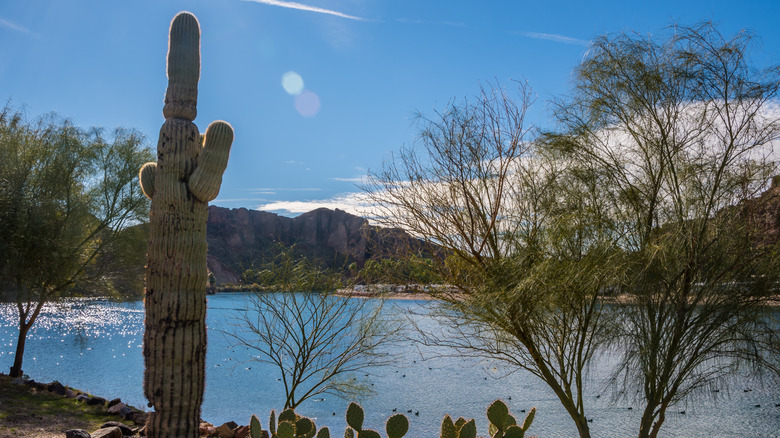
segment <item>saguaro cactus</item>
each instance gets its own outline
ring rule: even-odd
[[[206,237],[207,203],[217,196],[233,138],[233,131],[229,124],[219,121],[212,123],[203,137],[193,122],[196,115],[197,91],[200,68],[200,28],[197,19],[191,13],[181,12],[173,19],[170,29],[167,72],[169,81],[163,112],[165,120],[159,133],[157,163],[146,163],[140,170],[140,181],[145,194],[151,199],[150,230],[146,276],[144,354],[145,365],[144,392],[154,410],[147,425],[146,437],[197,437],[204,386],[206,335],[205,321],[207,273],[206,260]]]

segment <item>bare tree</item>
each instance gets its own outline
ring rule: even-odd
[[[620,273],[621,255],[600,198],[597,175],[569,172],[568,165],[527,139],[524,116],[532,97],[523,83],[516,102],[499,85],[484,89],[476,100],[452,104],[433,119],[423,118],[420,147],[403,149],[397,159],[386,163],[379,172],[372,173],[365,191],[377,208],[376,219],[386,225],[403,228],[428,242],[443,246],[445,250],[434,254],[444,277],[462,293],[456,297],[439,294],[435,314],[445,329],[440,333],[420,332],[424,343],[454,348],[457,354],[501,361],[513,369],[522,368],[542,379],[556,394],[583,437],[590,436],[583,396],[586,368],[609,328],[609,319],[599,298]]]
[[[672,27],[665,41],[631,34],[609,35],[596,40],[578,70],[573,97],[559,106],[558,115],[569,137],[556,139],[557,148],[584,169],[603,175],[602,194],[615,223],[623,224],[620,244],[633,261],[623,286],[631,305],[620,306],[623,331],[618,347],[624,356],[614,380],[625,395],[638,393],[646,404],[639,429],[639,437],[657,436],[669,407],[735,374],[746,373],[767,367],[777,373],[778,337],[762,305],[772,292],[777,261],[771,248],[760,245],[754,199],[777,169],[771,158],[772,144],[780,135],[780,116],[775,101],[780,83],[778,66],[759,72],[748,62],[752,35],[744,31],[727,40],[710,22],[696,27]]]
[[[234,330],[229,334],[236,342],[258,353],[253,359],[273,365],[279,370],[285,390],[285,409],[293,409],[309,398],[326,393],[342,397],[348,397],[370,393],[370,389],[358,380],[358,373],[393,363],[393,357],[389,349],[393,343],[400,339],[400,327],[383,310],[383,301],[341,297],[326,293],[288,292],[256,293],[249,301],[246,311],[242,312]]]

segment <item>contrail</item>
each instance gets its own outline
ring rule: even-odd
[[[569,44],[587,46],[591,43],[589,41],[565,36],[557,34],[538,33],[532,32],[521,32],[522,35],[530,38],[546,40],[562,43]]]
[[[366,21],[366,19],[364,18],[346,14],[336,11],[289,1],[275,0],[242,0],[245,1],[250,1],[263,4],[306,11],[321,13],[358,21]]]

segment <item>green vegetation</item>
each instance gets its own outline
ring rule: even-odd
[[[271,411],[269,422],[269,431],[263,431],[259,419],[253,415],[250,421],[250,436],[253,438],[260,438],[264,436],[264,432],[271,438],[315,438],[329,438],[329,429],[326,427],[317,431],[316,424],[311,419],[296,414],[293,409],[286,409],[280,413],[277,424],[275,415],[275,411]]]
[[[295,413],[293,409],[287,409],[279,415],[279,422],[277,426],[274,410],[270,414],[268,435],[272,438],[314,438],[329,438],[330,434],[328,427],[317,430],[313,421]],[[517,425],[514,417],[509,414],[507,406],[501,400],[497,400],[487,409],[487,416],[490,424],[489,429],[489,436],[496,438],[523,438],[532,424],[536,409],[532,409],[523,422],[522,426]],[[353,402],[349,405],[345,414],[347,425],[344,435],[345,438],[381,438],[381,434],[373,429],[364,428],[364,409],[358,404]],[[467,421],[461,417],[454,423],[450,416],[446,415],[442,423],[440,438],[477,438],[477,427],[474,419]],[[404,414],[395,414],[388,419],[385,425],[385,430],[388,438],[403,438],[409,430],[409,422]],[[250,437],[255,438],[263,437],[263,432],[259,419],[253,415],[250,421]]]
[[[749,62],[750,34],[743,32],[727,40],[710,23],[695,27],[673,26],[664,40],[625,33],[597,38],[576,72],[573,94],[555,105],[561,130],[530,139],[523,121],[532,93],[520,82],[517,100],[498,85],[483,88],[474,100],[454,101],[432,117],[420,116],[420,142],[401,151],[370,176],[364,188],[382,225],[404,230],[444,249],[430,261],[446,281],[462,291],[462,299],[444,299],[433,310],[445,327],[442,333],[419,330],[420,342],[457,349],[460,354],[490,359],[531,372],[550,386],[583,437],[590,437],[583,387],[591,359],[601,350],[624,355],[612,381],[623,396],[635,396],[646,403],[638,436],[657,436],[667,409],[716,381],[727,382],[732,375],[765,371],[779,375],[780,338],[763,306],[776,289],[778,247],[760,243],[764,226],[753,201],[779,169],[770,159],[771,142],[780,138],[780,118],[774,105],[780,88],[780,68],[773,66],[760,72]],[[605,301],[631,304],[607,308]]]
[[[243,284],[239,289],[243,290],[264,291],[331,292],[348,284],[347,279],[338,271],[324,267],[315,260],[300,256],[296,252],[296,246],[286,247],[280,243],[274,246],[275,255],[259,267],[247,269],[242,273],[241,280]]]
[[[569,100],[559,103],[557,114],[565,131],[549,137],[548,142],[582,179],[598,181],[602,207],[613,219],[610,228],[628,258],[622,281],[615,283],[636,305],[620,307],[614,346],[623,356],[613,381],[626,394],[636,394],[645,405],[639,429],[639,437],[657,437],[668,409],[718,380],[723,385],[729,376],[759,370],[778,373],[778,333],[763,304],[776,291],[778,248],[759,244],[763,230],[753,202],[779,168],[769,158],[772,142],[780,138],[780,115],[772,108],[780,90],[780,70],[776,66],[761,72],[750,63],[749,51],[754,39],[747,31],[726,39],[710,22],[696,27],[673,26],[664,41],[630,34],[607,35],[596,40],[576,72],[574,92]]]
[[[357,281],[366,284],[391,283],[392,284],[441,284],[443,279],[435,267],[431,258],[413,254],[406,257],[399,257],[379,259],[370,259],[366,261],[363,267],[357,274]]]
[[[65,397],[46,391],[41,391],[26,385],[11,384],[12,377],[0,376],[0,427],[0,436],[9,436],[27,438],[36,438],[44,435],[49,436],[63,436],[65,430],[74,429],[95,430],[108,421],[117,421],[117,416],[106,413],[105,407],[89,406],[74,399]]]
[[[137,234],[143,232],[134,226],[146,218],[148,204],[136,185],[137,167],[150,157],[141,135],[133,131],[117,129],[110,141],[100,129],[83,130],[52,114],[28,121],[21,113],[5,106],[0,115],[0,199],[0,299],[15,302],[19,315],[19,333],[14,361],[10,375],[21,376],[26,337],[45,304],[62,296],[94,293],[107,294],[137,285],[137,268],[122,263],[140,263]]]

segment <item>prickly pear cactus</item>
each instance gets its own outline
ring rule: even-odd
[[[514,417],[509,413],[506,405],[501,400],[497,400],[488,407],[487,416],[490,423],[489,430],[490,435],[495,438],[523,438],[525,434],[532,424],[535,414],[537,408],[533,408],[525,418],[522,426],[518,426]]]
[[[205,317],[207,272],[206,263],[206,235],[207,203],[217,196],[233,138],[233,131],[229,124],[219,121],[212,123],[202,137],[193,121],[196,115],[197,91],[200,68],[200,29],[198,21],[191,13],[182,12],[173,19],[170,29],[167,71],[169,82],[163,110],[165,121],[160,131],[157,162],[144,164],[140,172],[140,181],[145,194],[151,199],[150,224],[145,300],[146,315],[143,353],[145,362],[144,393],[153,409],[145,432],[147,437],[197,437],[204,386],[206,337]]]

